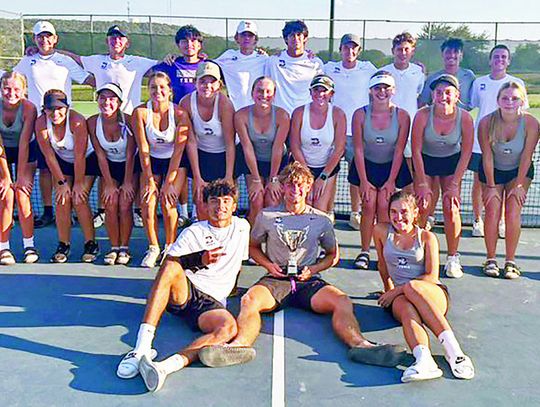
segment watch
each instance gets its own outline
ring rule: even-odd
[[[58,180],[57,183],[57,184],[61,186],[65,184],[67,182],[66,179],[60,179],[62,180]]]
[[[271,176],[270,182],[273,183],[277,183],[279,182],[279,178],[277,176],[273,176],[272,178]]]
[[[320,173],[319,178],[323,181],[327,181],[328,177],[328,174],[324,173],[326,172],[321,172],[321,175]]]

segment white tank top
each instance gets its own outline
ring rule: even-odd
[[[219,116],[219,93],[216,97],[214,103],[212,116],[209,121],[205,121],[200,117],[197,105],[196,95],[196,91],[191,93],[190,102],[193,121],[193,129],[197,139],[197,147],[201,150],[210,153],[221,153],[225,152],[225,141],[223,136],[222,125]]]
[[[169,102],[168,119],[168,127],[163,131],[155,128],[153,124],[152,109],[152,105],[151,101],[148,101],[146,106],[147,110],[146,137],[149,144],[150,152],[150,156],[161,159],[166,159],[171,158],[174,148],[175,134],[176,126],[174,112],[174,104]]]
[[[52,123],[47,117],[47,130],[51,146],[55,152],[61,159],[65,161],[73,164],[75,161],[75,150],[74,152],[75,142],[74,137],[72,132],[70,128],[70,114],[68,109],[66,117],[66,123],[65,132],[64,136],[62,140],[57,140],[54,134]],[[91,142],[88,141],[86,150],[85,157],[89,156],[94,150]]]
[[[310,118],[310,104],[304,105],[303,118],[301,132],[301,149],[308,166],[318,168],[325,167],[330,157],[334,150],[334,136],[333,113],[333,106],[329,103],[328,110],[324,126],[320,129],[316,130],[311,127]]]
[[[127,154],[127,140],[130,135],[131,137],[131,131],[124,122],[120,122],[121,131],[119,139],[115,141],[110,141],[106,139],[103,129],[103,124],[100,114],[97,119],[96,126],[96,138],[98,139],[99,143],[104,150],[106,154],[108,160],[115,162],[125,162]]]

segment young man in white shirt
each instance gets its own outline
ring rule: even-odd
[[[251,93],[254,80],[264,75],[266,63],[269,57],[256,51],[258,39],[258,32],[256,24],[252,21],[245,20],[240,22],[237,28],[235,36],[235,40],[239,47],[239,50],[228,49],[214,61],[219,65],[223,72],[228,93],[236,111],[246,106],[253,104]]]
[[[71,84],[73,80],[79,83],[95,86],[95,80],[93,76],[84,70],[71,58],[56,51],[55,47],[59,41],[54,27],[49,21],[38,21],[33,28],[33,38],[38,50],[36,54],[23,57],[19,63],[14,67],[14,71],[20,72],[26,76],[28,83],[28,98],[36,107],[39,113],[42,109],[43,96],[48,90],[55,89],[61,90],[67,95],[69,104],[71,101]],[[39,228],[54,223],[54,218],[52,202],[52,178],[40,150],[38,150],[38,167],[40,171],[40,186],[44,210],[42,215],[35,223],[35,227]]]
[[[525,88],[524,82],[519,78],[508,74],[507,70],[511,62],[511,53],[508,47],[503,44],[498,44],[490,50],[489,58],[490,74],[477,78],[473,83],[471,93],[471,108],[479,108],[475,123],[475,134],[472,157],[468,168],[474,172],[474,177],[472,195],[474,220],[473,224],[472,235],[476,237],[484,236],[482,213],[483,208],[481,187],[478,175],[479,168],[482,164],[481,151],[478,140],[478,126],[481,119],[497,109],[497,95],[501,86],[507,82],[514,81],[520,84]],[[505,220],[502,217],[499,226],[499,234],[502,239],[505,235],[504,224]],[[526,100],[523,108],[528,109],[528,100]]]
[[[309,87],[312,80],[315,75],[323,73],[323,62],[317,57],[310,57],[306,51],[306,46],[308,38],[308,29],[305,23],[299,19],[294,21],[288,21],[283,28],[282,33],[287,49],[276,55],[270,56],[266,65],[265,74],[273,79],[276,83],[276,91],[275,104],[284,109],[291,115],[296,107],[309,103],[311,99]]]
[[[347,120],[347,141],[345,155],[347,162],[351,165],[354,149],[352,139],[352,128],[351,124],[353,115],[355,110],[369,103],[369,81],[371,77],[376,71],[376,67],[369,61],[361,61],[357,60],[361,50],[361,40],[359,36],[355,34],[346,34],[341,38],[339,51],[341,56],[341,61],[330,61],[323,66],[324,73],[332,78],[335,84],[335,93],[333,99],[333,104],[339,107],[345,112]],[[349,225],[357,231],[360,227],[360,203],[358,187],[354,185],[350,184],[351,206],[352,210],[349,221]]]
[[[163,385],[167,375],[180,370],[198,359],[199,350],[207,346],[228,343],[237,333],[237,324],[235,318],[225,307],[227,297],[233,289],[242,263],[248,256],[250,226],[246,220],[233,216],[237,203],[237,190],[235,184],[222,180],[217,180],[208,184],[204,190],[204,200],[208,206],[209,220],[198,222],[184,229],[170,249],[167,257],[156,278],[149,296],[144,316],[139,329],[135,348],[124,357],[118,366],[117,374],[120,378],[129,379],[140,373],[148,389],[153,392],[158,391]],[[184,318],[192,329],[201,331],[205,334],[177,353],[160,362],[152,361],[156,354],[152,347],[156,328],[165,310]],[[238,363],[246,363],[255,357],[254,350],[247,348],[236,348],[231,350],[230,356]]]
[[[396,86],[396,90],[392,102],[408,112],[412,124],[416,113],[418,109],[418,97],[423,89],[425,77],[422,66],[410,62],[414,55],[416,44],[416,40],[408,31],[395,36],[392,42],[392,52],[394,59],[393,63],[382,67],[381,70],[390,72],[394,78]],[[412,170],[411,163],[412,152],[411,149],[411,139],[409,135],[405,149],[404,154],[410,169]]]

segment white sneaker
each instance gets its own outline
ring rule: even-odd
[[[460,278],[463,276],[463,272],[462,267],[460,263],[460,257],[459,253],[454,254],[456,255],[451,256],[447,256],[447,261],[445,267],[446,276],[450,278]]]
[[[150,360],[147,355],[144,355],[141,360],[139,366],[139,372],[141,375],[148,390],[152,392],[156,392],[161,389],[165,381],[167,374],[161,367],[159,363]]]
[[[158,264],[162,265],[167,256],[171,246],[173,245],[171,244],[166,244],[163,250],[160,255],[160,263]]]
[[[105,217],[105,213],[103,212],[98,212],[94,215],[93,222],[94,228],[97,229],[104,225]]]
[[[432,229],[435,225],[436,221],[434,216],[428,216],[426,222],[425,230],[428,231]]]
[[[141,262],[141,267],[150,268],[156,267],[155,266],[157,261],[160,254],[159,248],[151,247],[149,247],[145,254],[145,256]]]
[[[483,237],[484,235],[484,223],[481,217],[478,219],[474,220],[472,227],[472,236],[475,237]]]
[[[144,226],[142,217],[141,216],[137,211],[134,211],[133,214],[133,225],[138,228],[142,228]]]
[[[351,212],[348,224],[352,229],[356,230],[360,230],[361,214],[358,212]]]
[[[505,219],[503,218],[501,218],[498,225],[498,230],[499,238],[504,239],[506,234]]]
[[[117,368],[117,377],[124,379],[129,379],[133,378],[139,374],[139,365],[143,355],[142,353],[136,353],[133,349],[123,357]],[[150,358],[153,359],[157,356],[157,351],[154,349],[150,349]]]

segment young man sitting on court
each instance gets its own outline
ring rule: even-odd
[[[248,259],[249,237],[250,226],[248,222],[232,215],[237,205],[237,190],[235,185],[223,180],[216,180],[206,186],[203,193],[203,200],[207,206],[209,220],[196,223],[184,229],[170,249],[167,257],[157,275],[149,296],[144,316],[138,332],[135,348],[124,357],[118,366],[117,375],[121,378],[133,378],[140,372],[147,387],[153,393],[162,387],[168,374],[178,371],[198,359],[198,350],[205,346],[226,343],[235,337],[237,330],[237,324],[234,317],[225,307],[226,299],[234,287],[243,260]],[[165,310],[184,318],[192,329],[201,331],[205,334],[177,353],[159,362],[151,361],[157,355],[152,346],[156,328]],[[238,348],[236,358],[240,363],[250,361],[255,355],[254,350]]]
[[[278,177],[283,189],[284,203],[279,206],[265,209],[258,215],[251,235],[250,256],[269,273],[251,287],[241,300],[241,309],[238,318],[238,334],[230,344],[207,346],[199,351],[200,361],[207,366],[217,367],[246,362],[246,358],[242,358],[255,341],[261,329],[261,313],[266,313],[290,305],[322,314],[331,314],[334,331],[343,342],[350,347],[349,356],[356,362],[392,367],[400,364],[407,351],[402,346],[373,344],[363,336],[354,314],[352,302],[345,293],[321,279],[319,273],[335,265],[339,258],[338,246],[332,223],[326,214],[307,205],[306,198],[313,184],[313,177],[309,169],[296,161],[286,166]],[[325,252],[325,256],[318,261],[319,245]],[[263,242],[266,247],[264,253],[262,249]]]

